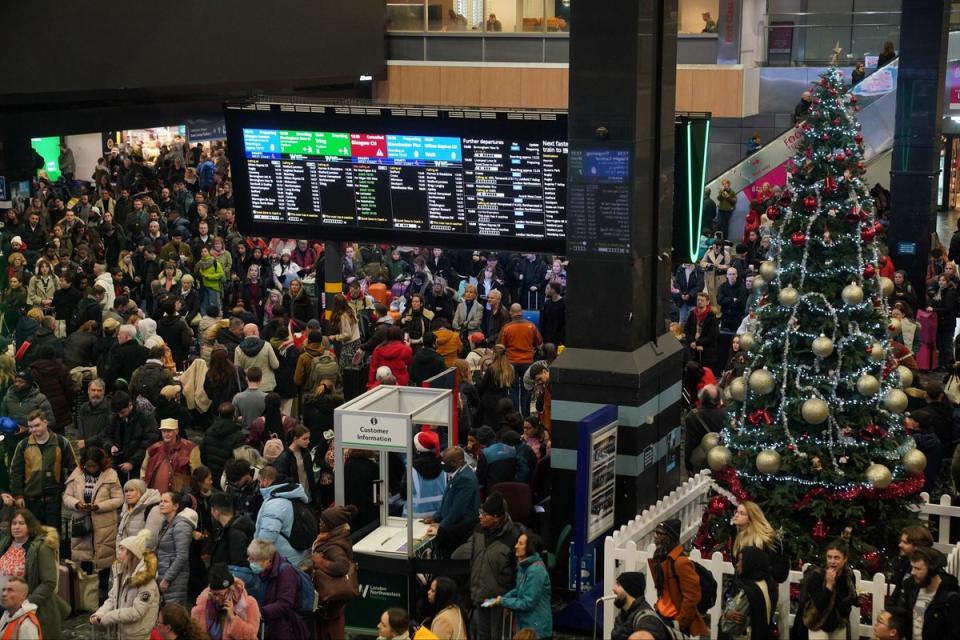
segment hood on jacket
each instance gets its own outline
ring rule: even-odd
[[[273,485],[259,489],[265,502],[271,497],[279,497],[286,498],[291,500],[296,499],[303,501],[301,502],[309,503],[308,499],[303,486],[297,483],[288,483],[280,485]]]
[[[240,425],[233,421],[235,420],[219,417],[217,417],[207,431],[207,435],[212,435],[216,437],[224,437],[240,431]]]
[[[437,478],[442,471],[441,464],[441,459],[432,451],[418,452],[413,455],[413,467],[423,478],[431,480]]]
[[[128,580],[130,587],[138,588],[156,580],[157,574],[157,559],[155,553],[151,551],[145,551],[143,556],[132,574]]]
[[[262,349],[265,343],[265,342],[262,338],[255,336],[247,336],[239,343],[238,347],[243,353],[249,357],[255,357]]]
[[[29,398],[40,394],[39,386],[35,381],[31,386],[26,389],[22,394],[16,390],[15,386],[11,385],[7,391],[7,395],[15,398],[22,402]]]
[[[179,322],[182,318],[179,314],[175,314],[171,315],[167,314],[162,317],[157,321],[158,327],[164,327],[168,328],[173,326]]]
[[[197,512],[193,509],[188,507],[179,512],[173,520],[182,519],[190,523],[193,529],[197,527],[199,520],[199,516]]]
[[[25,600],[22,604],[20,608],[10,617],[10,620],[14,620],[22,617],[32,612],[36,612],[37,608],[38,608],[36,604],[32,603],[28,600]]]
[[[227,526],[240,531],[248,535],[252,540],[256,529],[255,523],[247,516],[243,514],[236,514],[229,522]]]
[[[397,340],[392,340],[384,343],[377,347],[383,357],[394,359],[400,359],[408,351],[409,347],[401,341]]]
[[[161,494],[158,490],[151,488],[147,488],[138,501],[132,509],[134,510],[139,508],[146,509],[147,506],[159,504],[161,498]]]
[[[328,352],[328,350],[324,349],[322,343],[315,343],[307,342],[304,346],[304,352],[309,354],[313,357],[316,357]]]

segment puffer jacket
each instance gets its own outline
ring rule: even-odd
[[[26,547],[25,570],[25,578],[27,582],[30,601],[38,607],[36,613],[40,623],[44,638],[62,638],[61,628],[62,622],[70,614],[70,605],[57,594],[59,537],[55,528],[43,527],[43,533],[29,540]],[[7,552],[12,542],[12,537],[6,532],[0,539],[0,556]]]
[[[95,334],[75,331],[67,337],[64,343],[64,363],[67,368],[70,369],[80,366],[94,366],[96,362],[96,351],[99,338]]]
[[[48,422],[52,425],[56,423],[56,418],[49,400],[39,391],[39,387],[35,384],[24,394],[18,393],[13,385],[9,387],[0,405],[0,415],[11,418],[21,425],[26,425],[29,414],[36,409],[42,409]]]
[[[51,405],[55,416],[55,422],[50,426],[61,434],[67,426],[71,424],[74,396],[68,371],[60,359],[36,359],[30,368],[42,394],[46,396]]]
[[[235,579],[234,585],[229,589],[227,597],[232,601],[234,615],[231,620],[224,625],[222,631],[222,640],[257,640],[261,617],[258,602],[246,592],[243,581]],[[205,588],[199,596],[196,603],[191,612],[191,617],[198,622],[204,630],[208,630],[212,615],[219,617],[210,600],[210,588]]]
[[[278,552],[273,555],[269,568],[261,575],[262,595],[258,596],[262,617],[268,630],[267,640],[306,640],[311,636],[303,617],[297,613],[297,601],[299,580],[295,568]]]
[[[214,421],[210,428],[206,431],[200,445],[200,454],[203,464],[209,468],[213,476],[215,486],[219,486],[219,481],[227,461],[233,458],[234,449],[241,446],[245,440],[239,424],[230,419],[226,419],[218,417]]]
[[[459,357],[459,353],[462,347],[462,342],[458,333],[448,329],[440,329],[433,332],[437,340],[435,349],[437,353],[443,356],[445,367],[452,367],[455,360]]]
[[[160,531],[163,525],[164,519],[157,506],[160,502],[161,494],[156,489],[147,488],[138,501],[132,508],[125,503],[121,512],[118,526],[117,543],[128,537],[136,535],[145,528],[152,532],[152,536],[147,546],[148,549],[155,549]]]
[[[157,582],[157,558],[153,552],[147,551],[131,575],[124,575],[116,565],[113,571],[110,591],[107,599],[93,615],[100,618],[101,625],[119,625],[119,640],[148,640],[158,617],[160,602],[160,597]]]
[[[289,483],[260,488],[263,504],[257,515],[256,524],[255,538],[265,540],[274,544],[278,552],[290,563],[298,567],[306,553],[293,548],[288,539],[292,531],[294,515],[292,500],[299,500],[305,503],[310,503],[303,487],[298,484]]]
[[[399,340],[390,340],[376,348],[372,354],[368,376],[368,387],[371,388],[376,385],[376,370],[381,366],[388,366],[396,379],[398,386],[407,386],[410,380],[408,369],[413,359],[413,354],[410,346]]]
[[[478,607],[485,599],[500,596],[506,593],[514,586],[516,565],[514,547],[520,532],[507,513],[496,530],[488,531],[478,524],[467,541],[453,552],[452,559],[468,559],[471,563],[470,586],[470,599]]]
[[[186,606],[188,602],[187,592],[189,576],[189,552],[192,535],[198,520],[198,515],[193,509],[185,508],[175,516],[172,522],[164,520],[160,530],[156,550],[158,562],[158,581],[166,580],[169,586],[163,596],[165,603],[174,603]]]
[[[141,466],[149,446],[161,439],[156,421],[152,414],[146,414],[135,406],[126,419],[121,418],[113,413],[111,423],[102,438],[102,447],[109,452],[114,445],[120,449],[119,453],[112,457],[115,467],[127,461],[133,465],[133,473],[137,473]]]
[[[539,556],[529,556],[519,563],[517,569],[516,586],[501,597],[501,606],[517,612],[518,624],[519,628],[529,628],[534,630],[539,638],[551,638],[553,633],[551,602],[551,582],[544,563]]]
[[[238,366],[245,371],[255,366],[260,368],[262,372],[262,378],[259,388],[267,394],[276,388],[277,383],[274,371],[279,367],[280,363],[272,346],[259,337],[249,336],[242,341],[234,353],[234,364]]]
[[[91,534],[81,538],[71,537],[71,558],[75,561],[92,561],[97,571],[111,567],[116,557],[116,551],[118,520],[118,510],[123,503],[123,494],[116,471],[110,468],[101,472],[94,484],[91,502],[99,506],[99,510],[88,512],[77,510],[77,505],[84,502],[85,479],[83,470],[78,467],[71,474],[67,480],[63,501],[64,506],[74,518],[89,513],[93,525]]]

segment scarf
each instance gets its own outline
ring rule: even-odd
[[[695,307],[692,311],[696,319],[698,325],[702,323],[709,314],[712,313],[712,309],[709,306],[701,311],[699,307]]]
[[[766,554],[760,549],[756,547],[744,547],[740,553],[742,559],[743,571],[734,578],[734,588],[743,592],[749,602],[749,609],[751,640],[768,640],[770,636],[770,612],[775,608],[776,586],[769,574],[769,560]],[[758,585],[759,581],[766,583],[770,601],[770,607],[769,611],[762,591]]]

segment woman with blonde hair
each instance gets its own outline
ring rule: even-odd
[[[480,398],[477,426],[488,425],[499,425],[500,410],[498,409],[501,399],[508,398],[508,391],[515,381],[515,371],[507,356],[505,347],[501,344],[497,344],[493,349],[492,358],[477,386],[477,390]]]
[[[157,582],[157,557],[150,549],[150,532],[142,529],[138,534],[119,541],[117,560],[114,564],[112,585],[107,600],[89,619],[92,625],[119,625],[119,636],[125,640],[145,640],[151,636],[151,632],[157,620],[160,600]]]
[[[732,549],[734,558],[738,556],[744,547],[755,547],[761,549],[766,555],[769,561],[771,574],[776,582],[783,582],[787,577],[789,570],[788,563],[784,557],[780,537],[766,518],[760,506],[753,501],[744,501],[738,505],[731,522],[737,530]]]
[[[51,264],[46,259],[40,259],[36,264],[36,275],[30,279],[27,288],[27,303],[32,306],[38,306],[43,308],[46,313],[52,308],[53,297],[57,290],[58,278],[53,274]]]

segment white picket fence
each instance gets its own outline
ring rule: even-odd
[[[611,594],[615,577],[624,571],[640,571],[648,575],[648,561],[654,553],[653,532],[659,522],[672,518],[680,518],[682,525],[681,542],[688,543],[698,530],[710,491],[711,479],[709,471],[702,471],[605,539],[603,571],[604,595]],[[938,536],[934,546],[948,556],[947,570],[960,578],[960,542],[951,546],[948,542],[952,525],[960,527],[960,506],[952,506],[949,496],[944,496],[938,504],[929,502],[929,496],[923,493],[923,503],[919,508],[921,519],[937,518]],[[861,612],[859,608],[852,609],[850,619],[852,629],[858,629],[860,637],[872,637],[872,625],[883,610],[886,596],[894,590],[882,573],[867,579],[855,570],[857,593],[873,597],[870,623],[860,623]],[[719,551],[709,558],[702,558],[699,550],[693,548],[689,557],[707,568],[713,575],[719,587],[718,600],[709,612],[710,638],[716,638],[722,605],[721,600],[724,578],[735,574],[732,563],[725,561]],[[786,637],[794,616],[790,612],[790,587],[802,580],[802,571],[791,571],[788,580],[779,586],[778,617],[782,637]],[[616,611],[611,600],[604,601],[603,619],[604,638],[610,635]],[[656,592],[653,580],[648,578],[646,582],[646,595],[648,602],[656,602]]]

